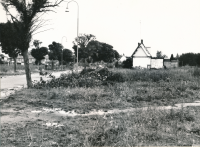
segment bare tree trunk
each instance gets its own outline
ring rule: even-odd
[[[14,59],[14,72],[16,72],[16,68],[17,64],[16,62],[16,58],[12,58]]]
[[[30,72],[29,63],[28,54],[28,50],[25,50],[22,54],[23,56],[25,68],[26,78],[27,82],[27,86],[28,88],[32,87],[31,70]]]

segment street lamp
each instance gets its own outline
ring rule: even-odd
[[[62,54],[61,59],[62,71],[63,69],[63,50],[62,48]],[[61,45],[62,43],[62,41],[64,37],[66,38],[66,43],[67,41],[67,37],[66,36],[63,36],[61,40]]]
[[[65,9],[68,9],[64,12],[69,12],[68,8],[68,4],[71,2],[75,2],[77,5],[77,39],[78,39],[79,25],[79,7],[78,3],[74,0],[72,0],[67,3],[67,8]],[[77,67],[78,65],[78,41],[77,43]]]

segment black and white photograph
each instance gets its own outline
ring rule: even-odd
[[[104,146],[121,147],[144,146],[183,146],[200,147],[200,0],[0,0],[0,134],[0,147],[83,147]]]

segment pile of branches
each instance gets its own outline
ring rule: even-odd
[[[33,87],[41,89],[42,88],[49,88],[66,87],[72,87],[70,88],[77,87],[91,87],[103,85],[107,85],[112,84],[112,85],[116,82],[123,82],[125,81],[122,75],[118,73],[114,73],[110,71],[106,68],[101,68],[103,69],[83,69],[80,73],[64,74],[60,74],[62,75],[58,78],[52,77],[51,80],[47,81],[41,80],[38,82],[33,83]]]

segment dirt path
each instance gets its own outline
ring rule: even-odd
[[[70,111],[66,112],[58,108],[51,109],[47,108],[39,108],[27,106],[26,104],[18,105],[14,107],[8,104],[4,104],[1,108],[1,122],[2,124],[7,123],[13,123],[13,122],[17,123],[21,123],[31,121],[42,121],[47,124],[50,123],[60,122],[61,123],[66,120],[67,117],[77,117],[75,116],[82,117],[94,115],[102,115],[121,113],[121,112],[126,113],[130,113],[135,111],[148,110],[164,110],[177,109],[181,109],[182,107],[195,106],[200,106],[200,101],[194,101],[196,102],[192,103],[175,104],[175,106],[168,106],[150,107],[134,108],[122,109],[124,110],[115,109],[106,111],[100,110],[95,110],[90,112],[86,114],[79,114],[73,111]]]

